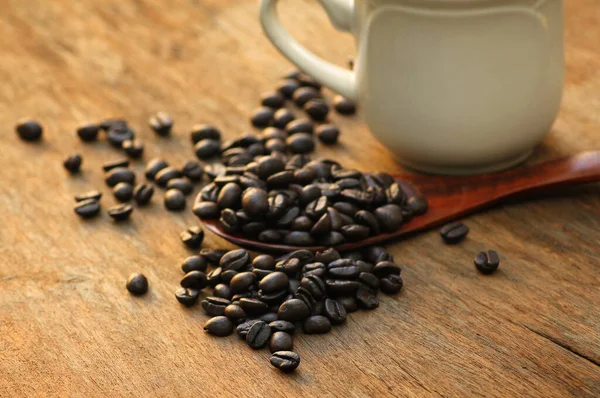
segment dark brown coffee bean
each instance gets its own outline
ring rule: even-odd
[[[359,307],[364,309],[369,310],[375,309],[379,307],[379,302],[375,295],[369,290],[362,287],[358,289],[356,295],[356,299]]]
[[[406,193],[404,192],[399,184],[394,182],[386,190],[387,202],[395,204],[402,206],[406,203],[407,199]]]
[[[222,282],[222,271],[221,267],[217,267],[211,271],[207,274],[207,285],[213,287],[217,285]]]
[[[201,302],[201,304],[203,309],[207,315],[214,316],[219,316],[224,315],[226,307],[232,304],[230,300],[224,298],[214,297],[208,297]]]
[[[301,73],[296,76],[296,80],[304,87],[311,87],[317,90],[321,89],[322,85],[318,82],[312,77],[304,73]]]
[[[285,164],[282,160],[272,156],[266,156],[259,158],[257,168],[257,174],[261,179],[266,180],[270,176],[274,174],[284,170]]]
[[[100,191],[93,190],[75,196],[75,200],[76,202],[80,202],[86,200],[93,199],[97,201],[101,200],[102,194]]]
[[[269,270],[274,270],[275,268],[275,260],[272,256],[263,254],[264,255],[260,255],[256,256],[252,262],[252,266],[255,268]]]
[[[318,127],[316,131],[317,136],[321,142],[328,145],[332,145],[337,143],[340,133],[339,129],[335,126],[330,124],[326,124]]]
[[[120,167],[110,170],[106,175],[105,180],[108,186],[113,187],[121,182],[125,182],[131,184],[135,184],[135,176],[134,172],[126,168]]]
[[[293,153],[300,154],[304,154],[312,152],[315,148],[315,144],[314,139],[312,135],[307,133],[297,133],[287,138],[286,143],[289,150]]]
[[[375,265],[373,269],[373,273],[376,277],[381,278],[394,274],[395,275],[400,275],[401,271],[400,266],[390,261],[380,261]]]
[[[396,230],[401,226],[403,222],[402,211],[398,205],[394,204],[390,204],[379,207],[374,212],[374,213],[381,228],[384,232],[392,232]]]
[[[186,162],[181,169],[182,175],[186,177],[190,180],[196,182],[201,181],[204,173],[203,166],[199,162],[191,160]]]
[[[289,136],[300,133],[306,133],[312,135],[314,132],[314,124],[310,120],[306,119],[298,119],[288,123],[285,128],[286,131]]]
[[[380,285],[380,289],[383,293],[388,294],[396,294],[401,290],[403,285],[403,281],[400,275],[391,274],[379,280]]]
[[[288,276],[283,272],[273,272],[266,276],[260,281],[259,285],[259,289],[266,293],[270,293],[282,291],[288,287],[289,281]]]
[[[151,160],[146,164],[145,173],[146,178],[152,181],[154,180],[159,171],[168,167],[168,163],[162,159],[156,158]],[[130,163],[127,161],[127,165]],[[128,166],[123,166],[126,167]]]
[[[289,373],[294,371],[298,367],[300,363],[300,357],[295,352],[289,351],[279,351],[274,353],[270,358],[270,363],[276,368],[285,373]]]
[[[365,239],[369,236],[370,231],[369,227],[363,225],[355,224],[345,225],[341,227],[340,231],[348,241],[359,241]]]
[[[407,203],[408,209],[409,207],[411,211],[413,216],[416,216],[424,214],[428,209],[428,202],[426,198],[422,197],[413,196],[408,198]]]
[[[288,186],[294,179],[294,171],[285,170],[274,174],[268,177],[267,181],[267,185],[271,188],[279,188],[277,187],[283,188]]]
[[[168,181],[166,188],[169,189],[176,189],[180,191],[185,195],[192,193],[193,189],[194,188],[192,183],[186,178],[184,177],[180,177],[182,178],[174,178]]]
[[[328,248],[328,249],[316,253],[315,256],[315,261],[326,264],[328,264],[341,258],[340,254],[334,249],[332,248]]]
[[[226,307],[224,311],[224,315],[233,321],[234,323],[239,324],[239,323],[244,321],[247,317],[247,316],[244,310],[239,306],[234,304],[231,304]]]
[[[130,157],[135,159],[141,157],[144,151],[144,144],[140,140],[134,139],[132,140],[126,140],[122,142],[122,147],[125,153]]]
[[[272,229],[268,229],[259,234],[258,240],[261,242],[268,243],[278,243],[282,240],[283,236],[282,235],[279,231]]]
[[[270,338],[269,344],[269,348],[272,353],[280,351],[291,351],[293,348],[293,339],[290,334],[282,331],[275,331]]]
[[[94,199],[87,199],[78,202],[74,208],[75,213],[82,218],[86,219],[94,217],[98,215],[100,211],[100,206],[98,200]]]
[[[293,95],[293,94],[300,86],[300,85],[296,80],[290,79],[284,79],[277,84],[276,88],[278,92],[282,94],[285,98],[291,99]]]
[[[133,187],[131,184],[124,182],[119,182],[113,189],[113,194],[116,199],[121,202],[126,202],[131,200],[133,196]]]
[[[306,215],[312,219],[317,221],[321,217],[326,213],[329,206],[328,200],[326,196],[320,196],[318,199],[314,200],[307,205],[305,209]]]
[[[194,125],[190,134],[191,139],[193,144],[196,144],[202,140],[209,139],[219,141],[221,140],[221,134],[220,130],[215,127],[211,125],[205,124],[200,124],[198,125]]]
[[[135,138],[135,134],[132,129],[125,125],[120,125],[118,126],[113,126],[108,130],[107,137],[108,142],[114,147],[118,148],[122,148],[123,143],[128,140],[132,140]]]
[[[304,320],[303,325],[303,331],[307,334],[323,334],[327,333],[331,330],[332,326],[330,321],[327,317],[320,315],[311,316]]]
[[[181,173],[178,169],[174,167],[169,166],[160,170],[155,176],[155,180],[156,184],[162,187],[166,187],[169,181],[175,178],[181,178]]]
[[[164,112],[158,112],[149,119],[148,123],[151,128],[157,135],[165,137],[169,135],[172,129],[173,121],[169,115]]]
[[[175,296],[179,303],[186,307],[190,307],[196,304],[199,296],[199,291],[197,290],[186,288],[180,288],[175,292]]]
[[[334,279],[355,279],[358,277],[359,271],[358,267],[353,260],[349,259],[340,259],[329,263],[327,266],[327,276]]]
[[[209,263],[213,265],[218,266],[219,262],[223,255],[225,255],[228,251],[229,250],[221,249],[202,249],[199,254],[205,258]]]
[[[217,202],[220,208],[237,208],[240,206],[241,200],[242,191],[239,185],[235,183],[227,183],[221,190],[217,199]]]
[[[273,92],[268,92],[261,95],[261,105],[274,109],[278,109],[284,106],[285,102],[285,98],[283,94],[278,91]]]
[[[154,193],[154,189],[151,184],[141,183],[134,188],[133,193],[133,198],[139,206],[143,206],[149,203]]]
[[[489,275],[495,272],[498,268],[500,263],[500,259],[497,252],[492,250],[487,251],[489,252],[480,252],[475,256],[474,263],[478,271],[486,275]]]
[[[375,295],[379,289],[379,280],[374,274],[367,272],[361,272],[358,277],[358,281],[363,286],[361,287],[369,291]]]
[[[275,270],[283,273],[287,275],[292,277],[296,275],[302,269],[302,265],[301,261],[297,258],[289,258],[278,261],[275,266]]]
[[[204,231],[198,226],[193,226],[180,233],[180,237],[181,241],[189,248],[194,249],[198,249],[201,245],[204,239]]]
[[[246,312],[249,316],[260,315],[265,314],[268,310],[268,305],[260,300],[251,298],[241,298],[239,304]]]
[[[310,230],[313,226],[313,221],[309,218],[305,216],[299,216],[294,219],[289,227],[293,230],[300,231],[306,231]]]
[[[315,245],[315,241],[312,236],[308,232],[302,231],[291,231],[284,237],[283,242],[284,244],[294,246],[311,246]]]
[[[316,99],[321,98],[321,93],[317,89],[310,87],[301,87],[293,92],[292,98],[296,106],[302,108],[310,101]]]
[[[213,292],[213,296],[216,297],[227,299],[231,299],[232,295],[230,287],[225,284],[221,283],[214,286]]]
[[[204,139],[195,144],[194,149],[196,156],[200,159],[208,159],[216,155],[220,152],[221,148],[220,142],[216,140],[210,139]]]
[[[320,277],[313,275],[307,275],[302,278],[301,282],[301,286],[309,292],[311,296],[318,300],[323,298],[326,293],[326,287],[324,281]]]
[[[256,276],[251,272],[240,272],[233,277],[229,283],[232,293],[235,294],[247,291],[254,287],[256,280]]]
[[[273,118],[273,126],[278,129],[285,129],[286,125],[296,119],[294,113],[290,110],[283,108],[276,111]],[[277,130],[277,136],[272,138],[276,138],[285,139],[286,137],[284,132],[280,130]],[[263,139],[265,136],[266,132],[263,132]],[[281,136],[281,134],[282,133],[285,135]]]
[[[364,252],[364,256],[365,260],[372,263],[376,263],[380,255],[386,252],[384,248],[380,246],[371,246],[366,248]]]
[[[440,234],[446,244],[455,244],[461,241],[466,237],[469,232],[469,227],[465,225],[460,222],[453,222],[446,225],[440,230]]]
[[[204,330],[207,332],[217,336],[222,337],[230,335],[233,331],[234,325],[227,317],[223,316],[216,316],[207,321],[204,326]]]
[[[368,273],[372,273],[374,266],[372,263],[370,263],[360,260],[354,261],[358,268],[360,273],[364,273],[362,272]]]
[[[197,290],[202,290],[207,284],[207,277],[205,273],[201,271],[194,270],[185,274],[183,278],[180,282],[181,286],[185,288],[191,288]]]
[[[83,160],[80,154],[75,154],[68,156],[63,162],[63,164],[64,168],[72,174],[78,173],[80,169]]]
[[[208,264],[206,260],[203,256],[195,255],[186,258],[183,262],[181,267],[183,272],[186,273],[193,271],[198,271],[205,272]]]
[[[271,336],[271,328],[264,321],[260,321],[253,324],[249,329],[246,336],[246,341],[250,347],[255,349],[259,349],[265,346],[268,342]]]
[[[165,192],[164,198],[164,204],[167,209],[173,211],[180,211],[186,208],[186,204],[185,195],[180,191],[176,189],[170,189]]]
[[[336,296],[349,296],[354,295],[359,287],[359,283],[355,281],[339,279],[326,279],[325,281],[326,285],[329,295]]]
[[[335,300],[328,298],[324,301],[323,315],[327,317],[333,325],[338,325],[344,323],[347,317],[347,313],[345,308],[342,304]]]
[[[356,206],[355,205],[348,202],[337,202],[333,204],[333,207],[341,213],[353,217],[360,209]]]
[[[273,124],[274,112],[272,108],[264,106],[254,111],[251,118],[251,122],[255,127],[260,128],[265,128]]]
[[[326,274],[326,265],[320,262],[316,262],[314,263],[310,263],[305,265],[302,269],[302,273],[303,277],[314,276],[321,278],[324,278]]]
[[[36,121],[29,119],[21,119],[16,126],[16,131],[20,138],[25,141],[37,141],[41,139],[43,133],[43,129],[41,125]]]
[[[312,120],[321,122],[325,120],[329,112],[329,106],[324,100],[319,98],[320,99],[313,99],[309,101],[305,104],[303,108],[305,112],[309,115]]]
[[[99,126],[95,124],[88,124],[78,127],[76,131],[76,132],[78,136],[82,141],[87,142],[95,141],[97,138],[99,131]]]
[[[355,103],[351,100],[340,95],[336,95],[333,100],[333,106],[336,111],[337,112],[342,115],[352,115],[356,113],[356,107]]]
[[[138,296],[146,294],[148,290],[148,280],[143,274],[139,273],[132,273],[128,278],[126,283],[126,287],[129,292],[133,295]]]
[[[116,205],[109,208],[107,210],[108,215],[115,221],[124,221],[130,218],[133,211],[133,206],[130,204],[119,204],[121,205]]]
[[[291,336],[295,334],[295,327],[293,323],[287,321],[279,320],[275,320],[277,321],[270,322],[269,325],[271,328],[273,332],[284,332]]]
[[[336,298],[336,301],[343,306],[347,313],[351,313],[357,311],[358,309],[358,304],[355,298],[355,297],[350,296],[346,296],[344,297],[340,297]]]
[[[278,311],[278,315],[279,319],[285,321],[294,322],[302,320],[310,315],[310,311],[308,307],[305,302],[299,299],[290,299],[281,304]]]

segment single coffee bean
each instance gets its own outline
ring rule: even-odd
[[[351,100],[340,95],[336,95],[333,100],[333,106],[336,111],[337,112],[342,115],[352,115],[356,113],[356,107],[355,103]]]
[[[361,272],[358,277],[358,280],[361,285],[361,288],[369,291],[375,295],[379,289],[379,280],[374,274],[366,272]]]
[[[98,191],[94,190],[93,190],[75,196],[75,202],[79,202],[91,199],[98,201],[102,198],[102,193]]]
[[[298,119],[293,121],[292,121],[286,125],[285,129],[288,135],[291,136],[295,134],[301,133],[314,134],[314,124],[310,120],[306,119]]]
[[[77,128],[76,132],[78,136],[82,141],[87,142],[95,141],[97,138],[99,132],[99,128],[98,125],[94,124],[87,124]]]
[[[402,213],[401,209],[398,205],[394,204],[389,204],[380,207],[376,209],[374,213],[380,226],[383,231],[388,232],[392,232],[398,229],[402,225],[403,221]]]
[[[239,305],[231,304],[226,307],[224,311],[224,315],[230,319],[235,323],[237,324],[243,321],[244,321],[247,316],[245,312]]]
[[[271,336],[271,330],[269,326],[264,321],[260,321],[253,324],[248,331],[246,337],[246,341],[250,347],[255,349],[259,349],[265,346],[268,342]]]
[[[478,271],[486,275],[492,274],[499,268],[500,260],[497,252],[490,249],[487,253],[483,251],[478,253],[475,257],[474,263]]]
[[[277,320],[270,323],[269,324],[273,332],[283,332],[289,335],[294,335],[295,331],[295,325],[291,322],[281,320]]]
[[[216,267],[218,268],[215,268],[207,274],[207,285],[213,287],[222,282],[222,272],[223,272],[221,267]]]
[[[184,178],[174,178],[168,181],[167,185],[167,189],[176,189],[180,191],[185,195],[192,193],[193,189],[193,185],[187,178],[183,177]]]
[[[221,259],[228,251],[229,250],[221,249],[202,249],[199,254],[200,255],[204,257],[208,262],[208,263],[213,265],[218,266],[219,263]]]
[[[198,226],[193,226],[195,227],[190,227],[184,231],[180,233],[180,239],[188,248],[192,249],[196,249],[200,247],[204,239],[204,231]]]
[[[268,324],[272,322],[277,320],[277,313],[275,312],[268,312],[268,313],[261,315],[258,319]],[[274,309],[276,310],[278,307],[278,306]]]
[[[294,371],[298,367],[300,363],[300,359],[299,355],[294,352],[290,351],[279,351],[274,353],[270,358],[270,363],[276,368],[285,373],[289,373]]]
[[[320,218],[326,213],[329,206],[329,202],[326,196],[320,196],[319,198],[314,200],[307,205],[305,209],[306,215],[314,220],[318,220]]]
[[[284,170],[285,164],[282,160],[272,156],[265,156],[258,159],[257,170],[258,177],[265,180],[270,176]]]
[[[301,300],[306,304],[308,308],[312,315],[316,305],[316,301],[314,297],[312,296],[308,290],[301,286],[299,286],[295,291],[293,295],[293,297]]]
[[[273,124],[274,112],[272,108],[264,106],[254,111],[251,117],[251,122],[254,127],[261,128],[265,128]]]
[[[120,125],[118,126],[113,126],[108,130],[107,137],[108,142],[113,146],[117,148],[122,148],[123,143],[128,140],[132,140],[135,138],[135,134],[132,129],[125,125]]]
[[[126,168],[122,167],[116,167],[118,168],[111,169],[106,175],[105,181],[109,187],[113,187],[121,182],[125,182],[134,185],[136,177],[134,172]]]
[[[231,299],[232,295],[230,287],[228,285],[221,283],[220,283],[215,286],[214,287],[213,292],[213,296],[216,297],[227,299]]]
[[[284,106],[285,102],[285,98],[283,94],[278,91],[268,92],[261,95],[261,105],[274,109],[278,109]]]
[[[324,278],[326,274],[326,267],[323,263],[317,262],[313,263],[309,263],[303,266],[302,271],[302,273],[303,277],[307,277],[312,275],[320,278]]]
[[[275,268],[276,271],[281,272],[289,276],[295,276],[302,268],[302,264],[299,258],[288,258],[287,259],[281,260],[276,263]]]
[[[234,234],[238,232],[241,226],[241,222],[234,211],[230,209],[225,209],[221,211],[221,216],[219,219],[219,223],[221,227],[226,233],[230,234]]]
[[[176,189],[170,189],[165,192],[164,198],[164,202],[165,206],[168,210],[175,211],[179,211],[183,210],[186,206],[185,195],[180,191]]]
[[[390,261],[380,261],[375,265],[373,269],[373,273],[376,277],[381,278],[394,274],[395,275],[400,275],[401,271],[400,266]]]
[[[312,152],[314,150],[315,144],[313,136],[311,134],[303,133],[297,133],[287,138],[286,143],[289,150],[293,153],[303,154]]]
[[[203,188],[201,189],[199,197],[200,197],[202,201],[210,201],[215,202],[217,201],[220,190],[219,186],[215,185],[217,184],[213,182],[208,184]],[[198,199],[195,200],[198,201]]]
[[[266,293],[278,292],[287,288],[289,283],[288,277],[285,273],[281,272],[272,272],[261,280],[259,284],[259,289]]]
[[[242,232],[244,235],[253,239],[257,238],[260,234],[261,233],[267,229],[267,225],[265,223],[261,222],[250,222],[242,226]]]
[[[406,193],[402,189],[398,183],[394,182],[385,190],[386,194],[387,202],[390,203],[396,204],[401,206],[405,204],[407,199]]]
[[[311,316],[304,320],[303,325],[303,331],[307,334],[323,334],[327,333],[331,330],[332,326],[330,321],[327,317],[320,315]]]
[[[206,260],[203,256],[198,255],[194,255],[186,258],[183,262],[181,266],[183,272],[187,274],[192,271],[198,271],[205,272],[208,264]]]
[[[135,188],[133,192],[133,197],[135,201],[139,206],[143,206],[149,203],[154,193],[154,189],[152,185],[145,183],[139,183]]]
[[[260,321],[261,320],[256,319],[252,319],[254,320],[249,320],[239,324],[236,329],[236,331],[239,337],[245,339],[250,328],[256,323]]]
[[[379,280],[380,288],[381,291],[386,294],[396,294],[401,290],[403,285],[403,281],[400,275],[391,274]]]
[[[316,99],[321,98],[321,93],[314,88],[310,87],[301,87],[293,92],[292,98],[296,106],[302,108],[310,101]]]
[[[343,296],[345,297],[340,297],[336,298],[337,302],[342,305],[347,313],[351,313],[357,311],[359,307],[356,298],[351,296]]]
[[[133,206],[130,204],[119,204],[121,205],[116,205],[109,208],[107,210],[108,215],[115,221],[124,221],[129,219],[133,211]]]
[[[190,307],[196,304],[199,296],[199,291],[194,289],[184,288],[179,288],[175,293],[177,301],[186,307]]]
[[[314,99],[307,102],[303,107],[305,112],[309,115],[312,120],[321,122],[326,119],[330,109],[328,104],[324,100],[319,98],[320,99]]]
[[[196,156],[200,159],[207,159],[217,155],[221,151],[221,146],[219,141],[211,139],[204,139],[195,144],[194,149]]]
[[[111,128],[121,126],[125,126],[125,128],[128,124],[127,121],[123,119],[114,118],[110,118],[104,120],[98,124],[99,128],[104,131],[108,132]]]
[[[469,232],[469,227],[457,221],[458,222],[453,222],[446,225],[440,230],[440,234],[446,244],[455,244],[461,241],[466,237]]]
[[[275,331],[271,336],[269,342],[269,348],[272,353],[280,351],[291,351],[293,348],[293,339],[291,335],[285,332],[281,331]]]
[[[99,202],[95,199],[89,199],[80,201],[75,205],[74,210],[77,215],[85,219],[94,217],[99,214],[100,208]]]
[[[198,182],[196,181],[201,181],[204,173],[203,167],[200,163],[196,161],[190,160],[185,163],[181,169],[182,175],[186,177],[191,181]]]
[[[169,115],[164,112],[158,112],[150,118],[148,122],[153,131],[158,135],[164,137],[169,135],[172,129],[173,124],[173,120]]]
[[[309,218],[305,216],[299,216],[294,219],[289,227],[293,230],[300,231],[306,231],[310,230],[313,226],[314,225],[313,221]]]
[[[240,271],[246,268],[250,263],[250,255],[246,250],[242,249],[236,249],[228,252],[221,257],[219,262],[219,266],[224,270],[231,270]]]
[[[359,287],[359,283],[355,281],[338,279],[326,279],[325,281],[328,293],[333,296],[347,296],[354,295]]]
[[[268,305],[260,300],[253,298],[241,298],[239,304],[246,312],[249,316],[262,315],[268,311]]]
[[[256,281],[256,276],[251,272],[242,272],[235,275],[231,280],[229,284],[231,289],[232,293],[235,294],[243,292],[254,289]]]
[[[358,267],[353,260],[347,259],[340,259],[332,262],[328,264],[327,269],[327,276],[334,279],[355,279],[359,276],[359,271]]]
[[[183,278],[180,282],[181,286],[185,288],[191,288],[197,290],[202,290],[207,284],[207,277],[205,273],[201,271],[194,270],[185,274]]]
[[[294,298],[283,302],[279,308],[278,313],[278,318],[285,321],[294,322],[302,320],[310,315],[310,311],[308,307],[305,302],[299,299]]]
[[[145,175],[147,179],[153,181],[158,173],[169,166],[167,162],[159,158],[155,158],[147,162],[145,170]],[[127,161],[127,165],[130,163]],[[128,166],[123,166],[126,167]]]
[[[258,239],[260,242],[271,243],[279,243],[283,237],[282,237],[281,233],[276,230],[272,229],[268,229],[259,234]]]
[[[215,127],[211,125],[205,124],[200,124],[198,125],[194,125],[190,134],[191,139],[193,144],[197,144],[200,141],[206,139],[210,139],[218,141],[222,140],[221,139],[221,134],[220,130]]]
[[[379,302],[375,295],[370,291],[362,287],[358,289],[356,295],[356,299],[359,307],[367,310],[371,310],[379,307]]]
[[[244,210],[248,216],[253,217],[257,217],[266,214],[269,208],[267,192],[265,190],[257,188],[248,188],[243,192],[241,202],[242,206]]]
[[[294,181],[294,172],[289,170],[285,170],[274,174],[268,177],[267,181],[267,185],[271,188],[278,188],[276,187],[284,188]]]
[[[407,199],[407,206],[411,211],[412,215],[416,216],[424,214],[428,209],[428,203],[427,199],[423,197],[412,196]]]
[[[83,160],[80,154],[75,154],[68,156],[63,162],[63,164],[64,168],[72,174],[78,173],[80,169]]]
[[[321,299],[325,296],[326,292],[326,287],[324,282],[321,278],[314,275],[309,275],[303,277],[301,281],[301,286],[307,290],[316,300]]]
[[[256,256],[252,262],[252,266],[255,268],[267,270],[274,270],[275,268],[275,260],[272,256],[263,254],[264,255],[260,255]]]
[[[223,316],[216,316],[207,321],[204,326],[204,330],[207,332],[217,336],[222,337],[230,335],[233,331],[234,325],[227,317]]]
[[[332,248],[328,248],[328,249],[316,253],[315,256],[315,261],[320,262],[326,264],[328,264],[341,258],[340,254],[336,250]]]
[[[328,298],[324,301],[323,315],[325,316],[330,320],[331,324],[336,325],[344,323],[347,317],[347,313],[345,308],[342,304],[335,300]]]
[[[124,182],[119,182],[113,189],[113,194],[116,199],[121,202],[126,202],[131,200],[133,196],[133,187],[131,184]]]
[[[347,202],[337,202],[333,204],[333,206],[336,210],[342,214],[346,215],[353,216],[360,210],[357,206],[351,203]]]
[[[143,274],[139,273],[132,273],[128,278],[126,283],[126,287],[129,292],[133,295],[137,296],[144,295],[148,290],[148,280]]]
[[[282,94],[285,98],[291,99],[294,93],[300,86],[300,85],[296,80],[292,79],[284,79],[277,84],[276,88],[278,92]]]
[[[327,145],[332,145],[337,143],[340,133],[339,129],[335,126],[330,124],[326,124],[318,127],[316,131],[317,136],[321,142]]]
[[[29,119],[21,119],[16,126],[16,131],[20,138],[25,141],[37,141],[41,139],[43,133],[43,129],[41,125],[36,121]]]
[[[277,136],[269,138],[274,138],[285,139],[286,137],[285,133],[280,130],[275,130],[278,129],[284,129],[286,125],[295,120],[295,116],[293,112],[287,109],[283,108],[276,111],[273,118],[273,125],[276,129],[273,129],[277,132]],[[266,129],[263,133],[263,139],[266,135]],[[270,133],[274,133],[271,130]]]
[[[364,256],[365,260],[371,263],[376,263],[378,258],[381,254],[386,253],[385,248],[384,248],[380,246],[371,246],[366,248],[364,252]]]
[[[365,239],[369,236],[370,231],[369,227],[363,225],[355,224],[345,225],[341,227],[340,231],[348,241],[359,241]]]
[[[227,307],[231,304],[230,300],[224,298],[214,297],[206,297],[201,303],[203,309],[207,315],[214,316],[219,316],[224,314]]]
[[[132,158],[137,158],[141,157],[144,151],[144,146],[142,142],[139,140],[135,139],[133,140],[127,140],[123,141],[122,146],[123,149],[128,156]]]

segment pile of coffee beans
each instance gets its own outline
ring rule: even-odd
[[[190,307],[199,302],[201,290],[211,288],[211,293],[201,301],[201,307],[210,318],[203,327],[205,331],[216,336],[227,336],[235,332],[253,349],[268,347],[272,354],[271,364],[284,372],[294,371],[301,360],[294,351],[293,337],[297,329],[307,334],[326,334],[336,325],[344,323],[348,314],[360,309],[373,310],[379,306],[378,293],[397,294],[402,288],[401,267],[394,262],[393,256],[380,247],[370,247],[361,252],[353,252],[342,255],[332,248],[314,254],[307,250],[297,250],[278,258],[263,254],[252,258],[247,250],[241,249],[226,251],[202,250],[200,254],[186,258],[181,267],[185,274],[180,283],[182,287],[175,292],[176,298],[183,306]],[[214,268],[207,273],[209,263]]]

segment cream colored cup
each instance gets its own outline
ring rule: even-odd
[[[464,174],[489,172],[514,166],[528,157],[534,147],[550,129],[559,109],[563,85],[563,0],[320,0],[336,28],[354,34],[357,48],[354,71],[350,71],[327,62],[308,51],[289,35],[279,22],[276,11],[277,0],[261,0],[260,17],[266,34],[278,49],[301,69],[335,91],[358,102],[368,126],[378,139],[399,156],[400,161],[413,168],[427,172],[446,174]]]

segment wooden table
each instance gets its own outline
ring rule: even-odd
[[[4,5],[0,23],[0,126],[0,329],[0,397],[57,396],[105,397],[130,396],[479,396],[600,397],[600,187],[596,185],[527,203],[504,206],[465,220],[472,229],[467,241],[455,247],[443,246],[435,231],[387,246],[403,266],[405,289],[396,297],[383,297],[379,310],[352,314],[346,324],[323,336],[298,336],[294,342],[303,362],[295,375],[282,375],[269,365],[267,350],[253,351],[235,337],[216,339],[201,330],[207,318],[199,308],[184,310],[172,296],[181,277],[180,262],[188,254],[177,237],[184,227],[198,222],[189,210],[181,214],[166,213],[157,195],[151,208],[136,211],[130,223],[116,226],[106,215],[85,223],[72,213],[73,195],[94,187],[105,191],[104,208],[113,201],[102,180],[101,163],[118,155],[104,143],[84,144],[73,135],[76,125],[114,115],[129,118],[147,144],[146,160],[159,154],[176,165],[193,157],[187,133],[193,123],[210,122],[223,129],[228,138],[249,130],[248,118],[260,93],[273,87],[278,77],[291,67],[262,36],[255,0],[11,1]],[[532,162],[600,146],[600,56],[597,42],[600,35],[600,3],[596,0],[569,0],[566,5],[566,87],[561,115]],[[305,0],[283,6],[284,18],[293,33],[320,55],[344,65],[354,49],[350,38],[334,32],[314,2]],[[321,156],[335,156],[348,166],[369,170],[399,170],[391,154],[372,138],[361,120],[333,118],[343,131],[340,147],[318,149]],[[29,115],[41,120],[46,128],[44,142],[31,145],[18,140],[12,129],[18,117]],[[490,278],[479,275],[472,265],[473,254],[482,249],[497,249],[503,258],[500,271]],[[147,129],[148,116],[163,109],[177,120],[174,137],[159,139]],[[150,280],[151,292],[143,298],[132,298],[123,287],[128,274],[141,270]],[[66,154],[78,151],[85,156],[82,175],[67,177],[61,163]],[[225,242],[209,235],[205,247],[225,247]]]

